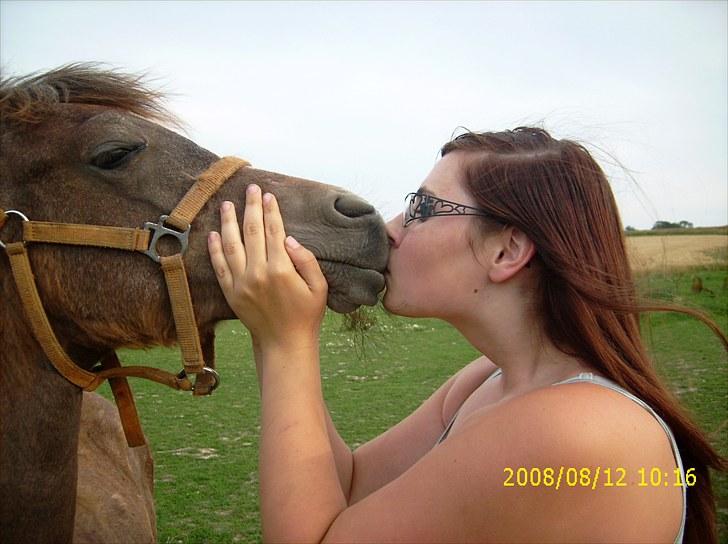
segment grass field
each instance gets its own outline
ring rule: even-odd
[[[198,399],[138,380],[133,383],[145,431],[153,448],[156,466],[156,500],[159,542],[254,542],[260,540],[257,475],[259,401],[249,337],[238,322],[225,322],[218,328],[217,361],[223,386],[211,397]],[[322,377],[325,395],[334,420],[343,438],[354,447],[381,433],[406,415],[463,365],[479,355],[448,325],[434,320],[412,320],[392,317],[376,310],[377,324],[365,335],[343,330],[341,316],[327,313],[322,333]],[[724,457],[728,454],[728,358],[717,340],[707,328],[691,318],[669,314],[655,314],[644,325],[658,371],[674,389]],[[723,330],[728,330],[728,270],[722,261],[703,269],[657,270],[637,277],[641,291],[658,298],[705,309],[716,319]],[[179,367],[179,354],[176,350],[158,349],[123,353],[125,364],[147,364],[173,370]],[[715,477],[721,541],[728,541],[728,479],[724,473]],[[707,290],[696,294],[691,291],[692,277],[700,275]]]

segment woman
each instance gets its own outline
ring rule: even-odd
[[[313,255],[284,233],[275,198],[250,185],[246,199],[242,244],[232,203],[223,205],[221,234],[210,233],[210,256],[228,302],[252,333],[262,397],[262,439],[260,455],[261,508],[265,541],[422,542],[592,541],[649,542],[716,542],[714,504],[707,466],[726,470],[726,464],[663,386],[651,366],[639,334],[638,312],[653,308],[637,305],[617,208],[603,172],[584,148],[568,140],[556,141],[541,129],[520,128],[502,133],[466,133],[443,146],[441,158],[417,193],[408,196],[406,212],[387,223],[391,246],[384,306],[393,313],[414,317],[438,317],[452,324],[484,355],[461,369],[405,420],[352,453],[339,436],[324,404],[319,373],[319,331],[326,300],[326,282]],[[671,482],[665,487],[645,485],[654,469]],[[725,335],[709,323],[727,346]]]

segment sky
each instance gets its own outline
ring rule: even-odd
[[[265,2],[0,1],[0,68],[3,78],[49,69],[69,62],[94,61],[129,72],[149,74],[152,86],[170,93],[167,106],[185,122],[185,136],[217,154],[243,156],[256,167],[341,186],[368,198],[387,219],[400,212],[405,194],[418,188],[437,160],[439,148],[463,127],[472,130],[504,130],[527,124],[545,128],[555,137],[582,141],[608,174],[625,226],[650,229],[656,221],[690,221],[696,226],[728,225],[728,1],[600,2]]]

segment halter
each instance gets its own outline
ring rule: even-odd
[[[0,246],[8,254],[13,275],[25,314],[35,337],[55,369],[70,382],[86,391],[94,391],[108,378],[118,407],[129,446],[141,445],[145,442],[130,389],[126,380],[127,376],[145,378],[179,390],[192,391],[194,395],[208,395],[219,385],[219,375],[205,364],[183,260],[188,244],[188,238],[193,220],[212,195],[240,168],[249,165],[247,161],[234,157],[224,157],[213,163],[197,180],[169,215],[162,215],[157,222],[145,222],[143,229],[118,227],[31,221],[21,211],[0,209],[0,231],[11,216],[22,219],[22,237],[20,241],[4,243],[0,239]],[[51,243],[120,249],[143,253],[161,265],[165,278],[183,362],[183,369],[177,375],[155,368],[140,366],[121,367],[117,355],[113,351],[101,360],[102,371],[88,371],[75,364],[61,346],[51,327],[37,290],[26,247],[30,243]],[[172,236],[178,240],[180,247],[178,254],[161,257],[157,251],[157,243],[164,236]],[[190,375],[195,375],[194,385],[190,380]],[[214,382],[209,385],[209,376]]]

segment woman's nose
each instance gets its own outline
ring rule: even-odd
[[[398,247],[401,241],[403,230],[402,221],[403,223],[402,213],[401,213],[389,220],[385,225],[386,230],[388,237],[390,246],[396,248]]]

